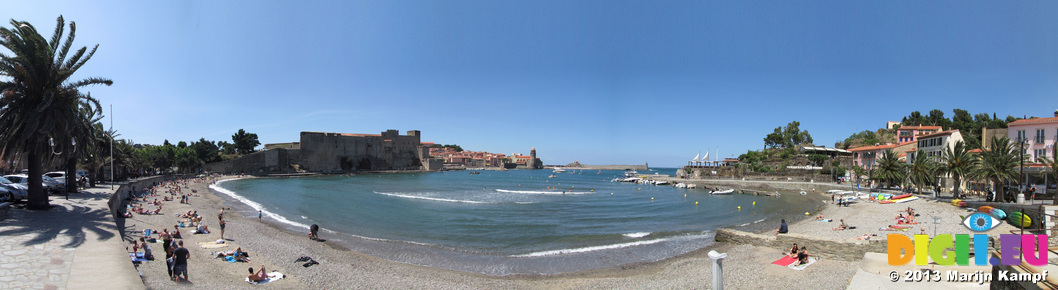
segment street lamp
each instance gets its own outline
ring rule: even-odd
[[[1025,179],[1024,172],[1024,161],[1025,145],[1028,141],[1028,139],[1021,136],[1019,136],[1018,145],[1019,143],[1020,153],[1019,151],[1020,160],[1019,186],[1017,198],[1016,202],[1020,204],[1024,203],[1025,199],[1024,190],[1024,183]]]
[[[53,154],[62,156],[63,152],[56,152],[55,149],[56,145],[54,139],[50,137],[48,142]],[[76,148],[77,143],[75,137],[71,139],[71,151],[68,152],[72,155],[76,152],[77,146]],[[66,188],[67,184],[64,184],[64,188],[62,189],[65,193],[66,200],[69,200],[69,190]],[[70,181],[69,178],[71,176],[67,176],[67,183]]]

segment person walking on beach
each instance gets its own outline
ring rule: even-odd
[[[259,222],[262,222],[262,212],[263,211],[259,210],[258,219],[259,217]]]
[[[188,249],[184,248],[183,241],[178,241],[179,247],[174,251],[173,272],[174,277],[178,283],[182,277],[179,276],[183,275],[182,279],[185,282],[189,282],[189,279],[187,269],[187,260],[190,255]]]

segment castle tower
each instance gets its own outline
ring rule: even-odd
[[[531,151],[530,152],[530,159],[527,165],[528,169],[537,169],[542,168],[542,166],[538,160],[536,153],[535,147],[532,147]]]

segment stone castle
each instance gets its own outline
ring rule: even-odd
[[[444,159],[430,157],[428,146],[434,144],[421,142],[420,130],[408,131],[406,135],[400,135],[397,130],[388,130],[379,134],[361,134],[314,132],[300,132],[300,142],[265,144],[264,150],[235,159],[205,165],[206,171],[228,173],[275,173],[320,172],[326,173],[356,171],[419,170],[437,171],[443,169]],[[519,160],[518,168],[539,169],[543,165],[536,156],[535,147],[530,156],[526,156],[525,160]]]
[[[218,172],[269,173],[280,172],[333,172],[356,171],[411,170],[440,170],[442,161],[438,159],[431,159],[426,148],[422,145],[419,130],[408,131],[406,135],[400,135],[397,130],[388,130],[379,134],[358,134],[315,132],[300,132],[300,142],[273,144],[266,144],[264,150],[235,159],[205,165],[207,171]]]

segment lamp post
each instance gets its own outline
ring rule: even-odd
[[[63,155],[63,152],[55,152],[55,142],[53,138],[49,138],[49,146],[51,147],[53,155],[59,155],[59,156]],[[74,136],[71,140],[71,149],[69,152],[71,156],[76,153],[76,149],[77,142]],[[66,187],[65,183],[63,190],[65,192],[65,196],[66,200],[69,200],[69,191]],[[69,182],[69,176],[67,176],[66,182]]]
[[[1018,145],[1019,143],[1020,153],[1019,151],[1020,160],[1019,186],[1016,203],[1020,204],[1024,203],[1025,199],[1024,190],[1024,183],[1025,179],[1024,172],[1024,149],[1027,139],[1019,135]]]

